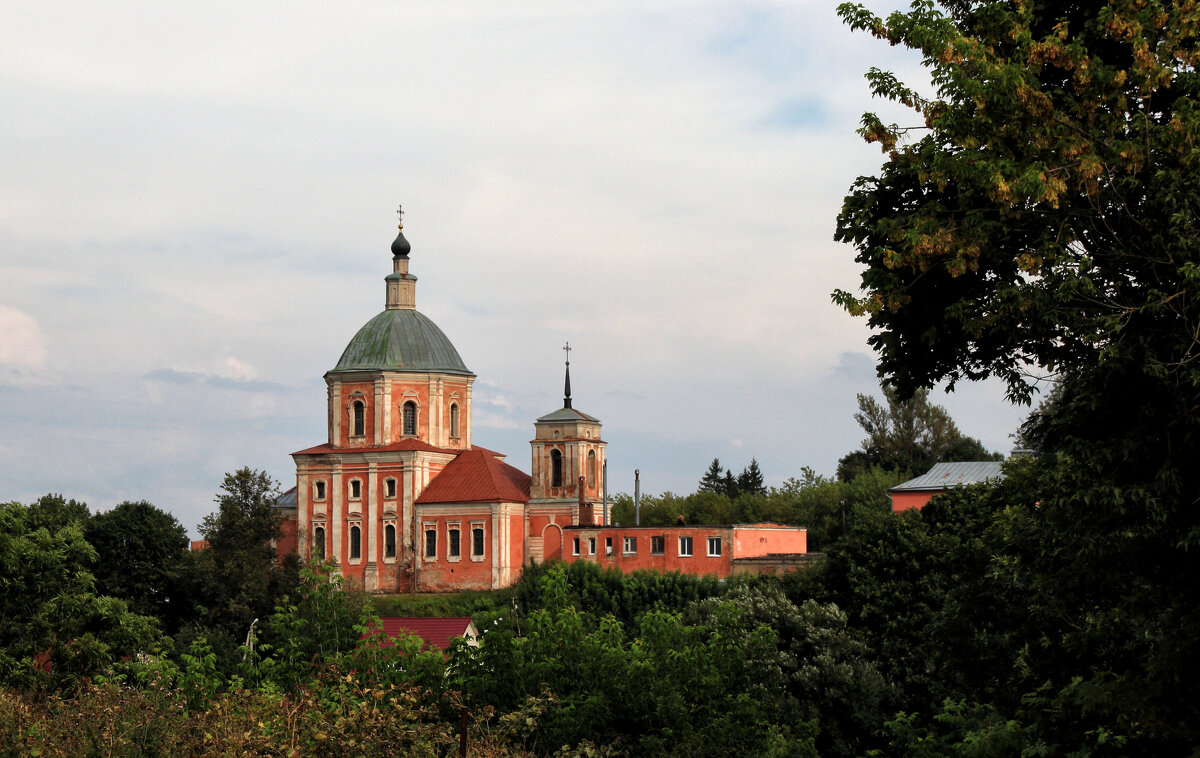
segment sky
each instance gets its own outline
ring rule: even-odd
[[[884,157],[854,133],[865,110],[899,122],[912,117],[872,98],[863,75],[874,65],[920,82],[918,60],[841,25],[832,3],[739,1],[449,2],[26,3],[0,2],[0,464],[0,501],[29,502],[50,491],[85,501],[97,512],[127,500],[147,500],[175,515],[195,535],[226,473],[249,465],[292,487],[296,476],[290,453],[325,441],[325,374],[360,326],[382,309],[399,204],[417,283],[417,308],[441,327],[475,375],[473,440],[528,472],[533,419],[562,406],[564,343],[570,341],[573,406],[603,421],[611,492],[632,492],[635,468],[645,493],[690,493],[714,457],[736,472],[757,459],[769,486],[813,469],[826,476],[864,437],[854,420],[857,393],[880,394],[866,324],[832,305],[830,292],[859,284],[853,248],[832,241],[840,203],[856,177],[876,173]],[[988,382],[933,393],[965,433],[1004,453],[1027,409],[1006,404],[1001,384]]]

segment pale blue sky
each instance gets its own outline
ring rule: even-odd
[[[209,511],[223,473],[248,464],[293,484],[292,452],[324,440],[324,375],[359,326],[381,309],[397,203],[404,203],[419,309],[442,327],[476,375],[474,440],[527,471],[533,419],[561,405],[563,341],[571,341],[575,405],[604,421],[613,491],[630,491],[635,467],[647,492],[691,491],[713,456],[737,470],[755,456],[773,485],[809,466],[826,475],[859,441],[854,396],[876,389],[865,326],[830,305],[829,291],[858,282],[852,249],[831,242],[837,209],[853,179],[878,168],[882,156],[853,133],[862,112],[873,108],[862,75],[871,65],[918,72],[911,57],[842,28],[830,4],[814,2],[401,3],[380,1],[306,4],[2,3],[0,54],[0,340],[0,499],[29,500],[53,490],[105,509],[125,499],[146,499],[175,513],[191,529]],[[940,397],[965,432],[1005,452],[1023,411],[1005,406],[1000,388],[985,384]]]

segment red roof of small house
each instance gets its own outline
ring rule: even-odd
[[[425,488],[415,502],[422,504],[439,503],[486,502],[528,502],[530,490],[530,476],[498,459],[494,453],[480,448],[474,448],[460,454],[441,471]]]
[[[381,617],[382,630],[388,637],[395,638],[405,634],[413,634],[421,638],[427,645],[434,646],[444,651],[448,649],[453,639],[466,637],[471,640],[476,634],[471,617],[443,617],[429,618],[407,617]],[[385,641],[382,646],[392,646],[392,641]]]

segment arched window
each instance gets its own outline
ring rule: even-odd
[[[555,449],[550,452],[551,470],[551,487],[561,487],[563,482],[563,469],[562,454],[559,450]]]
[[[385,557],[393,559],[396,555],[396,528],[394,524],[387,524],[384,531],[385,543]]]
[[[588,487],[596,487],[596,473],[597,457],[594,450],[590,450],[588,453],[587,466],[587,483]]]
[[[405,435],[417,435],[417,408],[416,403],[410,400],[403,404],[402,414],[403,422],[402,433]]]
[[[361,529],[357,524],[350,527],[350,559],[361,559]]]
[[[325,548],[326,535],[324,527],[318,526],[314,528],[313,537],[313,551],[317,560],[325,560]]]
[[[353,419],[352,424],[352,436],[361,436],[365,435],[365,405],[363,401],[359,400],[355,400],[352,404]]]
[[[452,438],[456,438],[460,436],[459,422],[459,407],[457,403],[452,403],[450,407],[450,435]]]

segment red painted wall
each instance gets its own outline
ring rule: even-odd
[[[939,491],[918,491],[897,492],[891,493],[892,507],[892,512],[899,512],[915,508],[920,509],[932,499],[936,495],[942,493]]]

